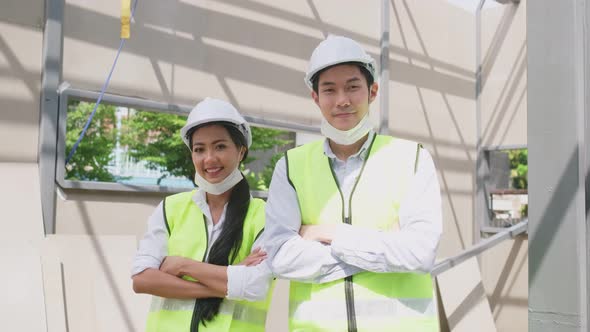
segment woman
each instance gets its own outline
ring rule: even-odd
[[[191,151],[195,171],[196,190],[169,196],[158,206],[150,218],[147,232],[140,244],[133,266],[133,287],[135,292],[153,294],[146,331],[215,331],[263,331],[269,299],[267,295],[271,275],[266,263],[260,264],[267,256],[259,247],[259,237],[264,227],[264,201],[251,198],[248,183],[239,170],[240,163],[246,158],[252,139],[249,125],[232,105],[224,101],[206,98],[191,111],[186,124],[181,130],[181,137]],[[244,301],[265,300],[257,302]]]

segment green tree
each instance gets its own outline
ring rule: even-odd
[[[141,160],[146,162],[146,167],[150,169],[160,169],[165,171],[165,175],[186,177],[192,181],[194,170],[190,156],[190,152],[179,136],[179,132],[186,121],[186,117],[178,115],[145,111],[132,111],[129,116],[124,122],[125,131],[121,136],[121,143],[128,146],[129,150],[129,156],[137,161]]]
[[[527,179],[528,173],[528,149],[520,149],[518,150],[513,150],[509,151],[510,171],[510,175],[513,189],[528,189],[528,183]]]
[[[250,151],[263,151],[272,149],[278,146],[284,146],[293,143],[293,141],[287,138],[286,131],[275,129],[255,127],[252,127],[253,142]],[[257,173],[247,170],[247,167],[249,163],[256,159],[250,155],[244,162],[246,170],[245,174],[250,186],[254,190],[268,190],[272,176],[273,171],[276,164],[283,154],[279,152],[274,154],[270,159],[268,163],[263,170]]]
[[[106,166],[111,162],[113,157],[112,152],[115,145],[115,138],[117,130],[115,126],[115,107],[110,105],[104,105],[99,105],[91,124],[73,156],[66,167],[66,178],[73,180],[102,181],[115,181],[114,176],[108,172]],[[94,107],[94,103],[71,101],[68,106],[66,125],[66,158],[79,136],[84,126]]]
[[[180,129],[186,123],[186,117],[182,116],[144,111],[137,111],[134,115],[130,116],[125,122],[126,131],[123,136],[122,143],[128,146],[130,156],[136,160],[143,160],[147,162],[147,167],[151,169],[163,169],[168,175],[185,177],[192,180],[194,175],[194,168],[189,151],[179,136]],[[292,141],[282,138],[286,132],[279,130],[266,128],[252,127],[253,143],[249,151],[266,150],[287,144]],[[280,154],[271,158],[271,162],[262,172],[256,173],[250,171],[247,165],[256,159],[250,155],[245,161],[243,170],[252,189],[259,190],[267,190],[275,163],[280,158]]]

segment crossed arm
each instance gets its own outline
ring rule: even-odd
[[[296,193],[288,182],[284,158],[278,162],[271,184],[267,206],[266,231],[274,244],[268,249],[274,273],[285,278],[305,282],[322,283],[345,277],[362,271],[383,272],[429,272],[434,263],[436,252],[442,231],[442,212],[439,186],[436,171],[431,156],[426,150],[421,149],[418,169],[412,181],[409,192],[401,204],[399,226],[391,231],[382,231],[345,224],[302,226]]]
[[[301,227],[301,216],[296,192],[290,184],[287,177],[285,159],[281,158],[277,163],[272,177],[266,209],[266,223],[265,232],[267,236],[266,246],[272,271],[278,277],[301,282],[323,283],[339,279],[363,271],[363,269],[348,264],[332,254],[331,247],[314,239],[305,236],[305,228]]]
[[[145,293],[162,297],[182,299],[201,298],[217,297],[222,298],[226,297],[228,290],[227,286],[228,282],[228,267],[205,263],[188,258],[177,256],[166,256],[159,269],[149,268],[133,276],[133,288],[136,293]],[[267,255],[259,249],[255,249],[240,265],[251,266],[259,264]],[[188,281],[181,278],[184,276],[189,276],[197,281]]]
[[[168,273],[153,268],[149,268],[132,277],[133,281],[133,290],[137,293],[142,293],[154,295],[167,298],[186,299],[204,298],[217,297],[222,298],[226,296],[222,291],[211,288],[200,282],[188,281]]]
[[[183,299],[206,298],[214,297],[225,298],[228,293],[228,274],[231,280],[231,270],[236,267],[221,266],[202,262],[179,256],[166,256],[168,236],[162,213],[162,207],[158,206],[148,221],[148,230],[141,242],[133,264],[132,278],[133,282],[133,288],[136,293],[144,293],[169,298]],[[241,268],[250,267],[260,264],[266,257],[266,253],[259,249],[254,249],[250,255],[241,262]],[[187,275],[196,281],[190,281],[180,278]]]

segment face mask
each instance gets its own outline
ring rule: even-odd
[[[329,122],[324,118],[322,119],[321,128],[321,133],[333,141],[338,144],[345,145],[352,145],[366,135],[372,128],[372,124],[370,123],[368,113],[367,113],[359,123],[353,128],[349,130],[343,131],[336,128],[329,124]]]
[[[242,180],[243,176],[237,167],[232,173],[228,175],[225,179],[218,183],[211,183],[206,180],[200,176],[198,172],[195,172],[195,176],[194,180],[198,187],[202,189],[206,192],[210,194],[217,195],[223,194],[234,186]]]

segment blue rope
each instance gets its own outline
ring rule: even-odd
[[[65,164],[67,165],[75,153],[87,130],[90,125],[99,105],[101,102],[107,87],[108,87],[113,72],[126,39],[122,38],[117,53],[110,71],[106,80],[104,83],[96,103],[79,137],[74,145],[70,151],[67,158],[66,157]],[[135,0],[132,7],[130,20],[133,19],[136,6],[139,0]]]

